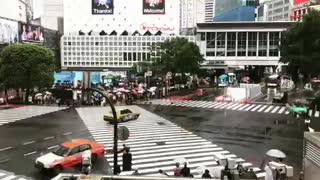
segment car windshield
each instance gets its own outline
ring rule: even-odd
[[[119,112],[122,114],[128,114],[132,113],[129,109],[126,109]]]
[[[55,155],[62,156],[66,156],[68,153],[70,149],[65,147],[61,145],[53,152]]]

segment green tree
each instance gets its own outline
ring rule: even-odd
[[[186,38],[177,37],[170,40],[166,40],[166,41],[160,44],[159,48],[160,52],[160,58],[153,61],[154,69],[159,71],[160,69],[164,73],[170,71],[174,73],[172,74],[179,73],[196,73],[200,70],[200,65],[203,61],[203,56],[201,55],[199,47],[193,42],[189,42]]]
[[[1,54],[0,69],[0,75],[1,81],[6,89],[13,88],[21,88],[26,90],[26,104],[28,101],[28,97],[30,93],[30,90],[36,87],[40,89],[50,87],[52,86],[54,79],[53,77],[54,73],[55,64],[53,52],[49,49],[41,46],[36,45],[24,44],[20,44],[16,45],[11,45],[7,47],[3,50]]]
[[[282,57],[279,62],[288,63],[288,69],[289,73],[293,76],[293,80],[297,81],[298,77],[298,73],[302,73],[305,77],[316,76],[320,74],[320,20],[320,12],[318,11],[312,10],[304,17],[303,22],[297,22],[285,32],[282,35],[281,44],[280,48]]]

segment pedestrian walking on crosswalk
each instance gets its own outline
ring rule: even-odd
[[[128,147],[124,149],[123,154],[123,159],[122,157],[123,163],[123,171],[131,171],[132,169],[132,156],[130,152],[130,147],[129,149]]]
[[[186,163],[185,161],[184,166],[181,171],[181,172],[182,177],[189,177],[190,175],[190,169],[191,168],[187,167],[187,161]]]
[[[176,177],[180,177],[181,175],[181,168],[179,167],[180,165],[180,163],[176,163],[176,167],[174,169],[174,176]]]

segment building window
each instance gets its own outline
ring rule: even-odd
[[[270,32],[269,35],[269,56],[277,57],[279,54],[279,46],[278,48],[279,42],[279,32]]]
[[[226,45],[225,39],[226,33],[224,32],[218,32],[217,35],[217,56],[225,56],[225,43]]]
[[[206,52],[206,56],[215,56],[215,52]]]
[[[235,56],[236,48],[236,33],[234,32],[230,32],[228,33],[227,34],[227,56]]]
[[[248,35],[248,56],[256,56],[257,54],[256,55],[257,49],[257,32],[249,32]]]
[[[203,31],[201,34],[201,41],[204,41],[205,39],[205,33]]]
[[[215,34],[217,33],[213,32],[208,32],[207,35],[207,48],[215,48]]]
[[[259,45],[258,56],[267,56],[267,34],[268,36],[267,32],[259,32]]]
[[[247,33],[245,32],[239,32],[238,35],[238,43],[237,56],[246,56],[246,45]]]

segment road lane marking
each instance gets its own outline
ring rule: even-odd
[[[275,106],[270,106],[263,112],[267,113]]]
[[[37,151],[35,151],[28,153],[24,154],[24,156],[27,156],[37,153]]]
[[[242,106],[243,106],[243,104],[239,104],[239,105],[232,108],[232,110],[235,110]]]
[[[316,111],[315,116],[315,117],[319,117],[319,111]]]
[[[17,177],[14,175],[12,175],[1,179],[2,180],[11,180]]]
[[[86,128],[82,129],[79,131],[86,131],[88,129]]]
[[[31,141],[29,142],[23,143],[23,145],[28,145],[34,143],[35,143],[35,141]]]
[[[236,103],[234,103],[234,104],[226,108],[226,109],[230,109],[240,104]]]
[[[280,107],[281,106],[276,106],[271,112],[271,113],[275,113]]]
[[[62,134],[66,136],[67,135],[73,134],[72,133],[72,132],[69,132]]]
[[[255,104],[254,104],[250,106],[245,109],[244,110],[244,111],[248,111],[252,108],[256,106]]]
[[[259,105],[257,106],[250,110],[253,111],[251,112],[255,111],[263,105]]]
[[[42,140],[47,140],[52,139],[55,137],[53,136],[49,136],[51,137],[47,137]]]
[[[269,106],[265,105],[259,109],[258,112],[261,112],[267,107]]]
[[[249,104],[247,104],[238,109],[239,111],[240,109],[240,111],[249,106],[251,105]]]
[[[13,148],[11,147],[5,147],[7,148],[0,149],[0,153],[2,151],[8,150]]]
[[[56,146],[52,146],[47,148],[48,150],[58,147],[58,145],[54,145]]]
[[[1,164],[9,161],[11,159],[6,158],[8,159],[1,160],[0,163]],[[1,177],[1,176],[0,175],[0,177]]]
[[[285,111],[286,107],[282,107],[279,111],[278,113],[281,114]]]

